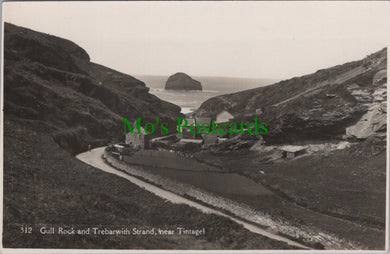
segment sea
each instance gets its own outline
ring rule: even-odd
[[[203,90],[201,91],[191,91],[169,90],[164,89],[167,80],[170,76],[135,75],[136,78],[144,82],[150,89],[150,93],[155,95],[161,99],[175,104],[181,107],[181,111],[184,115],[192,112],[199,108],[202,103],[208,99],[219,95],[232,93],[244,90],[255,88],[272,84],[277,82],[279,80],[260,78],[248,78],[226,77],[217,77],[193,76],[192,78],[201,82]]]

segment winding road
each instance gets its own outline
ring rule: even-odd
[[[287,244],[301,248],[308,249],[308,247],[284,237],[278,235],[267,231],[257,226],[248,223],[242,220],[229,216],[229,215],[217,210],[203,205],[178,195],[155,186],[151,184],[141,180],[116,169],[105,163],[102,157],[105,147],[100,147],[87,152],[82,153],[77,155],[76,158],[82,161],[87,164],[104,171],[108,173],[114,174],[118,176],[126,179],[140,187],[158,196],[175,204],[185,204],[189,206],[193,207],[205,213],[210,213],[229,218],[233,221],[241,225],[248,230],[254,233],[256,233],[278,241],[286,242]]]

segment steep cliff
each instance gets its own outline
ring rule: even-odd
[[[129,76],[90,62],[88,54],[81,48],[70,41],[5,23],[4,52],[5,56],[4,77],[4,126],[3,205],[3,247],[10,248],[122,249],[191,249],[204,248],[205,242],[210,249],[231,249],[238,245],[253,249],[266,248],[291,248],[287,244],[252,233],[228,219],[213,215],[205,214],[198,210],[182,204],[173,204],[141,189],[127,180],[92,167],[74,158],[73,154],[87,148],[87,144],[102,145],[112,138],[123,140],[123,117],[133,118],[140,117],[154,121],[156,116],[169,121],[180,115],[178,106],[162,101],[150,94],[142,82]],[[178,225],[202,225],[209,234],[207,238],[185,236],[181,237],[161,236],[154,238],[136,237],[132,239],[118,235],[112,235],[103,239],[101,235],[49,235],[40,233],[40,227],[91,228],[99,224],[112,228],[121,228],[125,225],[145,225],[156,228]],[[27,234],[19,233],[22,225],[32,228],[32,232]]]
[[[236,121],[246,121],[257,117],[268,124],[269,133],[263,136],[268,143],[275,143],[308,142],[318,140],[325,140],[341,138],[346,134],[353,135],[357,131],[345,131],[348,127],[353,126],[361,120],[363,116],[373,108],[373,103],[379,104],[374,108],[380,108],[381,119],[386,119],[386,96],[384,92],[387,88],[386,72],[387,58],[387,49],[385,48],[360,60],[318,71],[312,74],[285,80],[272,85],[230,94],[218,96],[205,101],[195,113],[200,116],[214,116],[223,110],[227,110],[235,116]],[[386,125],[382,124],[380,128],[373,128],[377,131],[386,133]],[[368,117],[374,121],[384,122],[377,117]]]
[[[191,77],[184,73],[177,73],[169,77],[166,83],[165,89],[170,90],[202,90],[202,87],[200,82],[191,78]]]
[[[14,119],[44,122],[49,128],[45,130],[37,129],[36,131],[51,135],[57,143],[71,153],[76,153],[86,149],[88,143],[97,144],[103,144],[112,139],[123,140],[123,116],[131,120],[140,117],[145,121],[154,121],[158,117],[169,123],[169,126],[175,126],[175,118],[180,116],[180,107],[161,100],[150,94],[144,83],[130,76],[91,62],[89,56],[85,50],[68,40],[5,23],[4,30],[4,105],[5,121],[10,121]]]

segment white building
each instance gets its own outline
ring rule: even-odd
[[[221,112],[216,116],[215,124],[216,123],[225,123],[230,121],[234,119],[234,116],[227,111],[225,110]]]

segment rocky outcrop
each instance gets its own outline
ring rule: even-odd
[[[200,82],[191,78],[190,76],[184,73],[176,73],[168,78],[165,87],[166,90],[198,90],[202,91],[202,87]]]
[[[352,95],[354,95],[357,100],[367,105],[368,109],[367,113],[365,113],[357,123],[351,126],[346,129],[346,137],[349,138],[365,139],[371,136],[375,136],[381,138],[386,138],[387,120],[387,91],[386,70],[381,70],[375,74],[373,80],[372,85],[376,89],[357,89],[353,91]]]
[[[85,50],[72,42],[61,38],[5,23],[4,30],[4,103],[5,120],[12,119],[28,119],[34,121],[41,121],[51,126],[50,134],[61,147],[72,153],[77,153],[85,150],[88,144],[102,145],[111,140],[123,141],[123,116],[131,120],[141,117],[144,122],[153,121],[158,117],[174,130],[176,122],[176,117],[181,117],[180,107],[168,102],[163,101],[151,94],[143,82],[130,76],[91,62],[89,57]]]
[[[387,86],[386,74],[387,58],[387,49],[385,48],[360,60],[318,71],[312,74],[283,81],[272,85],[230,94],[218,96],[205,101],[195,113],[199,117],[212,117],[223,110],[227,110],[235,116],[235,121],[240,122],[248,121],[256,117],[267,124],[269,132],[263,137],[268,144],[280,144],[284,143],[322,141],[332,139],[339,139],[345,136],[347,128],[353,126],[362,119],[369,112],[376,117],[367,116],[376,127],[366,127],[374,131],[385,132],[386,127],[381,119],[386,117],[386,113],[384,112]],[[374,107],[375,102],[382,104]],[[350,128],[347,134],[352,134]]]
[[[383,109],[380,104],[374,104],[369,110],[355,125],[351,126],[346,129],[346,134],[347,138],[354,137],[360,139],[364,139],[371,136],[385,137],[386,133],[386,113]]]

